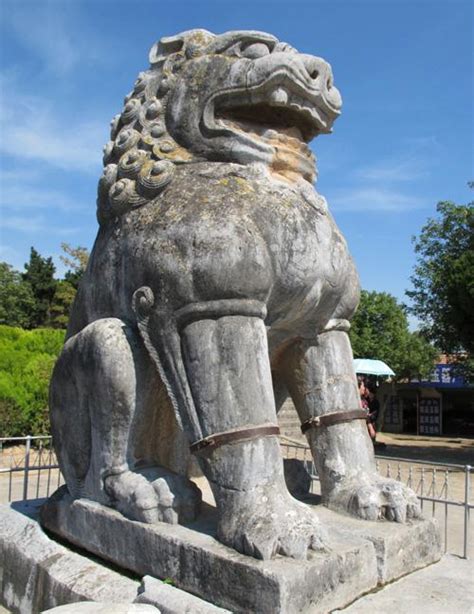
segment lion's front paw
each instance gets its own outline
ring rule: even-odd
[[[281,497],[256,496],[255,501],[237,510],[233,509],[231,515],[225,512],[225,516],[220,520],[218,530],[218,537],[220,541],[244,554],[260,559],[267,560],[279,554],[297,559],[306,559],[308,549],[319,550],[328,550],[326,543],[326,534],[315,513],[303,504],[286,495]]]
[[[130,519],[148,523],[155,523],[161,520],[159,509],[159,501],[158,496],[152,484],[143,476],[131,471],[124,471],[124,472],[106,477],[104,481],[105,490],[111,499],[110,505],[119,511],[125,516]]]
[[[347,512],[363,519],[373,521],[384,518],[388,520],[404,523],[408,520],[421,517],[421,509],[416,494],[402,483],[390,478],[384,478],[376,474],[363,474],[343,480],[327,499],[327,506],[337,511]]]

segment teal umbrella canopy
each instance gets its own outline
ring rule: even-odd
[[[391,368],[384,362],[380,360],[361,358],[359,359],[354,359],[353,363],[354,365],[354,369],[357,374],[364,374],[378,376],[394,376],[395,374]]]

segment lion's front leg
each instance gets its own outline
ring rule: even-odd
[[[155,345],[160,351],[163,369],[171,376],[169,380],[170,392],[176,396],[179,411],[188,431],[191,445],[210,484],[217,504],[218,518],[217,536],[219,540],[241,552],[261,559],[267,559],[278,553],[297,558],[306,558],[308,548],[321,547],[321,532],[318,520],[311,510],[291,497],[284,480],[269,362],[266,332],[261,312],[266,308],[259,302],[236,299],[189,305],[176,314],[179,343],[155,337]],[[155,328],[151,327],[150,342]]]
[[[376,471],[373,449],[367,430],[365,419],[361,418],[359,397],[352,362],[352,352],[348,335],[344,330],[333,330],[320,334],[314,342],[298,341],[287,352],[281,367],[281,375],[285,380],[298,412],[307,436],[320,478],[323,501],[330,508],[350,513],[365,519],[374,520],[383,517],[400,522],[420,515],[420,510],[415,493],[397,481],[381,477]]]

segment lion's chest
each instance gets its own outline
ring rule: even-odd
[[[167,308],[178,309],[188,304],[235,298],[259,300],[267,305],[269,328],[300,334],[319,329],[329,320],[352,291],[352,303],[357,302],[357,277],[345,243],[326,207],[324,199],[315,195],[310,187],[304,192],[261,177],[245,178],[238,166],[240,175],[208,176],[204,173],[182,171],[160,198],[123,216],[115,225],[99,235],[91,262],[89,276],[100,275],[101,282],[107,278],[107,284],[92,283],[91,287],[104,289],[87,297],[85,302],[91,311],[89,319],[99,317],[102,312],[132,319],[131,298],[135,290],[142,286],[150,286],[158,300],[166,303]],[[214,173],[215,165],[208,165]]]
[[[325,201],[310,189],[304,193],[278,182],[232,175],[218,178],[195,174],[181,177],[162,199],[138,212],[133,224],[133,248],[150,276],[155,272],[177,304],[237,297],[247,297],[266,301],[270,324],[290,319],[307,321],[324,318],[326,311],[331,310],[344,292],[348,277],[354,274],[346,244],[328,211]]]

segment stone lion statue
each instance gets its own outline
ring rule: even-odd
[[[285,485],[276,414],[288,395],[292,396],[320,476],[323,502],[330,508],[372,520],[383,517],[400,522],[420,514],[415,494],[400,483],[379,476],[358,395],[347,329],[359,299],[359,281],[345,242],[322,197],[312,188],[316,176],[315,159],[307,144],[319,134],[329,133],[342,105],[327,61],[298,51],[267,33],[235,30],[218,36],[200,29],[161,39],[150,51],[150,69],[140,74],[120,113],[113,120],[98,191],[99,233],[72,311],[65,345],[56,365],[51,384],[51,418],[55,445],[70,494],[111,506],[130,518],[149,523],[186,521],[198,514],[200,491],[185,477],[190,452],[195,455],[215,495],[218,516],[217,539],[245,554],[264,559],[280,554],[296,558],[306,557],[308,548],[325,548],[324,531],[312,509],[291,497]]]

